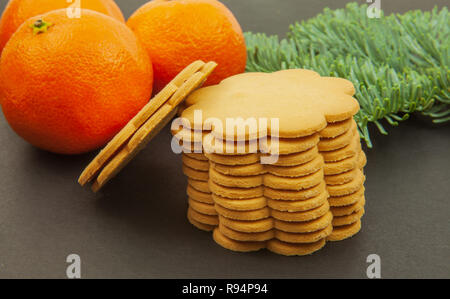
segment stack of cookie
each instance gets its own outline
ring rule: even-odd
[[[332,164],[354,156],[339,153],[359,141],[352,117],[360,109],[357,101],[351,97],[353,87],[350,82],[342,79],[321,77],[315,72],[303,70],[289,70],[270,74],[248,73],[228,78],[218,85],[201,89],[187,98],[187,108],[181,115],[189,124],[188,128],[183,128],[178,136],[195,134],[191,128],[203,128],[201,140],[204,155],[209,161],[209,173],[203,173],[202,179],[209,178],[209,185],[218,219],[218,227],[214,229],[213,239],[223,247],[236,251],[252,251],[264,248],[283,255],[306,255],[318,250],[324,246],[327,238],[339,239],[332,235],[333,225],[348,225],[350,216],[361,211],[349,207],[357,202],[341,199],[355,191],[361,192],[363,177],[360,171],[364,158],[358,151],[358,168],[348,168],[340,172]],[[224,132],[226,120],[231,118],[278,119],[279,127],[273,126],[269,119],[265,134],[259,125],[255,128],[248,127],[243,131],[238,129]],[[199,127],[194,120],[194,111],[202,111],[203,117]],[[333,194],[333,211],[328,201],[329,192]],[[277,158],[266,165],[268,156]],[[333,212],[338,220],[333,222]],[[208,166],[204,162],[202,171]],[[208,123],[213,118],[214,125]],[[190,145],[184,149],[193,149]],[[218,124],[224,123],[222,129]],[[345,232],[349,237],[348,228]]]
[[[270,250],[285,255],[300,255],[309,254],[325,246],[325,239],[332,231],[332,217],[327,199],[328,196],[323,179],[323,170],[324,162],[318,151],[319,135],[315,133],[308,136],[293,138],[282,138],[278,140],[278,161],[271,165],[265,165],[261,163],[261,143],[266,143],[259,140],[258,151],[249,152],[252,141],[248,141],[243,155],[232,154],[224,155],[213,153],[205,155],[210,159],[210,186],[217,211],[219,215],[219,226],[214,235],[216,242],[232,250],[245,251],[258,249],[266,247]],[[211,152],[211,148],[208,144],[204,144],[205,151]],[[229,141],[221,140],[219,144],[229,144]],[[237,145],[233,153],[239,152]]]
[[[203,153],[182,153],[182,166],[183,172],[187,178],[187,188],[186,192],[188,197],[188,211],[187,215],[189,222],[199,229],[207,231],[211,231],[219,224],[218,215],[215,209],[211,192],[208,184],[209,176],[209,162]]]
[[[355,121],[351,118],[346,120],[334,123],[329,123],[325,129],[320,132],[321,139],[319,143],[319,149],[321,154],[325,161],[324,173],[328,191],[330,196],[329,201],[333,215],[333,232],[327,239],[331,241],[337,241],[345,239],[354,235],[361,229],[361,219],[365,211],[364,183],[365,179],[363,169],[366,164],[366,157],[361,148],[360,138]]]

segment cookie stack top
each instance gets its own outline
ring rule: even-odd
[[[209,127],[214,137],[226,140],[250,140],[254,137],[275,136],[282,138],[295,138],[309,136],[324,129],[329,123],[347,120],[359,111],[359,103],[352,97],[354,90],[352,83],[345,79],[330,77],[322,77],[317,73],[309,70],[293,69],[268,74],[264,73],[247,73],[238,75],[225,79],[220,84],[201,89],[192,94],[186,101],[187,109],[182,113],[182,117],[188,120],[193,130],[201,130]],[[245,119],[252,118],[279,119],[279,125],[278,132],[272,129],[270,120],[267,124],[267,132],[259,126],[255,128],[245,128],[245,132],[229,132],[217,126],[211,119],[219,119],[225,127],[227,119],[234,119],[239,117]],[[195,110],[202,111],[204,121],[200,129],[195,121]]]

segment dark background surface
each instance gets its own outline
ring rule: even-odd
[[[82,256],[82,278],[334,278],[366,278],[367,256],[374,253],[381,257],[381,273],[384,278],[450,277],[450,125],[435,127],[420,119],[414,118],[395,128],[389,128],[390,136],[383,136],[373,130],[374,149],[366,150],[368,158],[366,190],[367,205],[362,230],[355,238],[331,244],[310,257],[283,257],[264,251],[247,254],[230,252],[216,245],[209,234],[195,229],[186,221],[186,178],[181,174],[181,157],[172,153],[170,147],[171,137],[167,128],[117,177],[97,196],[76,183],[76,178],[95,154],[72,157],[54,155],[35,149],[16,136],[4,119],[0,116],[0,278],[64,278],[66,271],[66,257],[73,252]],[[253,0],[224,1],[235,14],[245,31],[249,30],[283,35],[291,22],[315,16],[326,6],[333,8],[343,7],[347,1]],[[382,1],[382,8],[387,12],[404,12],[410,9],[430,9],[436,4],[443,6],[448,1]],[[145,0],[116,0],[127,17]],[[1,0],[0,8],[2,12],[6,1]]]

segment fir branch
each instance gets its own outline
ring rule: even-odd
[[[313,19],[292,25],[286,39],[279,40],[277,36],[268,36],[258,33],[245,33],[248,51],[247,71],[270,72],[283,69],[296,68],[312,69],[324,76],[333,76],[347,78],[355,84],[356,96],[362,109],[355,117],[362,137],[371,148],[368,124],[373,122],[383,134],[388,134],[380,120],[395,126],[399,122],[407,119],[410,113],[420,112],[433,118],[435,122],[445,122],[450,120],[449,77],[448,59],[449,55],[449,21],[447,7],[439,11],[435,8],[432,12],[411,11],[401,15],[392,15],[378,19],[368,19],[366,12],[367,6],[351,3],[344,9],[333,10],[327,9]]]

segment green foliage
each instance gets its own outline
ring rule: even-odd
[[[346,78],[354,83],[356,91],[355,97],[360,102],[361,111],[355,116],[361,136],[371,148],[368,124],[373,122],[383,134],[388,134],[382,124],[383,120],[392,125],[398,125],[398,122],[407,119],[411,113],[418,112],[431,117],[435,123],[450,121],[450,100],[449,41],[450,21],[447,7],[440,10],[436,8],[430,12],[414,11],[371,19],[367,17],[367,6],[351,3],[344,9],[332,10],[328,9],[312,19],[291,25],[286,39],[279,40],[277,36],[269,36],[259,33],[245,33],[248,51],[247,71],[269,72],[292,68],[303,68],[315,70],[324,76],[333,76]]]

